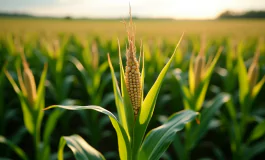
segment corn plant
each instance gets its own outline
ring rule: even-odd
[[[221,107],[223,103],[227,102],[229,99],[229,95],[225,94],[226,93],[221,93],[207,103],[203,106],[205,99],[206,94],[209,84],[212,73],[220,55],[223,48],[219,48],[214,58],[212,57],[208,59],[208,63],[206,60],[206,57],[204,53],[206,51],[203,44],[202,47],[197,57],[195,59],[193,54],[189,63],[188,79],[188,87],[185,81],[185,76],[187,76],[178,69],[174,71],[177,79],[180,85],[182,96],[183,94],[183,103],[185,109],[190,109],[194,111],[201,111],[201,121],[199,126],[195,123],[188,124],[185,129],[185,131],[182,136],[176,135],[175,141],[173,143],[175,150],[179,159],[190,159],[192,149],[194,148],[206,132],[209,125],[213,117],[215,112]]]
[[[41,141],[40,140],[40,133],[41,123],[43,118],[44,112],[43,114],[42,110],[44,107],[44,84],[46,76],[47,70],[47,66],[45,66],[43,71],[39,85],[38,90],[36,88],[35,80],[31,70],[23,54],[24,53],[21,53],[22,57],[23,69],[23,76],[20,68],[21,67],[17,68],[18,82],[19,80],[20,89],[8,71],[4,71],[8,79],[12,85],[16,93],[18,94],[20,101],[23,113],[24,123],[29,133],[32,135],[34,143],[35,151],[35,155],[36,159],[41,159],[41,153],[39,149]]]
[[[265,77],[264,75],[260,81],[258,81],[259,75],[259,61],[258,63],[260,52],[258,48],[257,51],[250,66],[248,70],[244,63],[242,52],[238,52],[237,59],[238,82],[239,84],[239,99],[235,98],[230,100],[227,104],[229,116],[229,120],[228,118],[225,123],[229,123],[229,133],[231,146],[231,150],[233,154],[233,159],[239,159],[246,160],[253,159],[253,157],[265,150],[265,141],[264,137],[262,138],[265,134],[265,121],[263,117],[258,118],[254,113],[255,107],[254,109],[253,103],[256,97],[260,91],[262,87],[265,82]],[[250,124],[254,124],[255,124],[254,128],[249,129]],[[236,102],[239,101],[239,104]],[[239,112],[236,111],[239,110]]]
[[[105,105],[103,104],[107,102],[102,100],[104,100],[104,99],[108,100],[108,98],[104,98],[103,96],[104,90],[111,79],[106,78],[102,79],[104,73],[108,67],[108,62],[106,61],[100,64],[99,65],[100,58],[98,50],[98,47],[96,42],[92,42],[91,47],[91,49],[87,42],[83,42],[82,45],[82,51],[79,59],[73,56],[70,56],[69,59],[74,65],[81,75],[87,94],[89,98],[88,101],[93,104],[98,105]],[[92,138],[90,139],[92,140],[91,144],[94,146],[98,146],[100,140],[102,135],[101,135],[100,126],[94,126],[93,124],[97,123],[99,120],[99,114],[96,112],[87,112],[87,114],[83,114],[84,120],[87,124],[87,128]]]
[[[236,91],[237,83],[237,79],[234,77],[237,77],[238,71],[236,66],[237,64],[237,56],[238,52],[242,52],[243,48],[243,43],[240,43],[236,46],[235,42],[233,41],[229,43],[228,42],[226,49],[226,54],[224,54],[224,58],[225,64],[224,68],[219,67],[217,70],[217,73],[221,76],[223,83],[223,87],[224,91],[230,93],[230,94],[234,94],[235,89]]]
[[[50,159],[50,152],[49,139],[52,132],[55,126],[54,118],[54,114],[48,119],[46,125],[43,136],[43,141],[41,141],[41,128],[42,122],[44,115],[43,109],[45,105],[44,96],[45,98],[45,82],[47,71],[47,65],[45,65],[39,82],[38,89],[36,86],[35,79],[33,74],[25,57],[23,49],[20,50],[22,60],[23,68],[23,73],[22,75],[20,67],[17,67],[17,72],[19,87],[9,72],[5,71],[6,76],[10,82],[19,98],[23,114],[24,123],[27,130],[33,138],[34,145],[35,151],[35,159]],[[27,158],[24,153],[12,142],[3,137],[2,136],[2,141],[9,145],[13,149],[17,152],[20,157],[24,159],[28,159]]]
[[[120,50],[119,54],[121,91],[109,56],[108,55],[108,60],[112,76],[114,93],[118,116],[118,118],[111,112],[99,106],[67,106],[57,105],[49,107],[50,108],[57,107],[72,110],[91,109],[102,113],[108,116],[117,134],[120,160],[133,160],[140,159],[138,160],[151,159],[159,159],[174,139],[175,133],[183,128],[185,124],[191,121],[197,116],[196,112],[189,110],[184,111],[173,114],[164,125],[161,126],[152,130],[145,136],[145,132],[152,117],[156,102],[156,100],[164,78],[169,68],[175,54],[175,52],[180,42],[180,40],[173,54],[165,66],[160,73],[156,81],[144,99],[143,92],[145,71],[144,66],[144,56],[140,56],[139,60],[136,59],[135,34],[131,19],[128,28],[127,26],[128,40],[129,44],[126,53],[126,67],[124,71]],[[74,154],[76,159],[105,159],[103,155],[88,144],[78,135],[71,135],[73,136],[62,137],[60,142],[59,149],[58,159],[63,159],[63,149],[66,143]],[[140,63],[140,59],[142,62],[142,71],[140,74]]]
[[[70,88],[71,85],[74,79],[75,78],[71,75],[66,76],[65,74],[65,70],[66,52],[66,47],[68,43],[68,36],[67,38],[66,36],[61,39],[63,40],[54,40],[50,43],[47,43],[44,39],[42,42],[42,48],[41,48],[44,55],[46,55],[48,63],[50,67],[49,68],[51,75],[51,80],[48,81],[48,88],[52,94],[56,102],[61,104],[66,103],[67,103],[67,98]]]

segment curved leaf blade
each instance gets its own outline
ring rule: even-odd
[[[265,140],[264,140],[262,141],[261,141],[250,147],[251,148],[246,149],[244,158],[247,160],[253,159],[254,156],[258,154],[263,152],[265,149]]]
[[[239,85],[239,97],[240,103],[243,107],[245,99],[249,91],[248,78],[246,66],[245,66],[243,58],[241,54],[239,54],[238,57],[238,65],[237,63]]]
[[[105,160],[104,156],[98,151],[87,143],[81,136],[77,135],[74,135],[70,136],[65,136],[61,137],[60,141],[58,158],[59,160],[63,160],[63,151],[65,144],[71,149],[76,159],[77,160]]]
[[[118,113],[119,120],[121,123],[126,132],[129,136],[129,140],[130,142],[130,137],[132,130],[131,132],[130,128],[132,125],[133,115],[132,106],[130,109],[130,100],[128,96],[128,91],[125,95],[124,98],[122,97],[115,74],[114,69],[111,62],[109,55],[108,56],[108,60],[111,72],[111,73],[113,84],[114,93],[115,97],[115,101]],[[122,81],[122,91],[123,95],[127,91],[125,85],[124,87],[125,82],[123,80],[125,79],[121,77]],[[124,75],[122,67],[122,63],[121,58],[119,58],[120,60],[121,76],[123,76]],[[128,104],[123,104],[126,103]]]
[[[201,88],[199,89],[197,93],[195,93],[195,98],[196,96],[195,100],[196,98],[195,110],[198,111],[202,108],[203,103],[205,99],[206,93],[210,82],[211,76],[215,67],[222,52],[223,48],[224,47],[220,47],[217,52],[212,62],[210,64],[209,62],[209,67],[208,67],[206,72],[205,75],[205,79],[203,80]]]
[[[190,110],[183,110],[185,111],[178,112],[174,114],[170,117],[166,123],[150,131],[147,135],[141,147],[138,155],[138,159],[143,159],[158,160],[166,150],[171,143],[172,143],[175,138],[176,133],[184,128],[185,124],[195,119],[198,114],[197,112]]]
[[[20,100],[21,106],[23,113],[23,117],[24,123],[27,129],[30,134],[33,134],[34,130],[34,121],[35,123],[34,119],[33,112],[32,108],[27,104],[26,99],[22,92],[19,88],[15,81],[12,77],[9,72],[5,70],[6,77],[7,77],[12,86],[14,90],[17,94]]]
[[[12,142],[4,137],[0,135],[0,143],[2,143],[8,145],[19,157],[23,160],[28,160],[28,158],[24,151],[22,149]]]
[[[46,64],[45,63],[44,68],[42,72],[40,80],[37,91],[37,97],[35,105],[34,109],[35,108],[39,109],[37,110],[41,112],[44,107],[45,106],[41,104],[44,104],[45,88],[45,82],[47,74],[48,65]]]
[[[134,115],[133,108],[128,91],[126,87],[125,78],[124,70],[122,61],[120,49],[119,50],[119,55],[120,71],[121,87],[123,100],[124,102],[124,109],[126,116],[125,114],[126,120],[126,126],[124,126],[125,129],[129,135],[129,139],[130,141],[133,134],[133,127],[132,127],[134,124]]]
[[[256,126],[252,132],[250,138],[249,137],[249,142],[256,140],[264,135],[265,135],[265,120],[263,121],[257,125]]]
[[[128,136],[126,132],[120,123],[114,115],[109,111],[99,106],[92,105],[90,106],[67,106],[59,105],[56,105],[48,107],[45,110],[56,107],[65,109],[70,110],[78,110],[89,109],[97,111],[102,113],[108,116],[116,132],[118,140],[119,151],[120,157],[121,160],[131,160],[131,150]]]
[[[47,120],[45,127],[44,134],[43,136],[44,142],[49,141],[49,138],[51,134],[57,123],[56,123],[59,117],[64,113],[63,110],[58,109],[56,110],[55,110],[52,112]]]
[[[176,51],[180,43],[183,36],[184,35],[182,35],[171,57],[165,66],[160,73],[156,81],[148,93],[142,104],[138,117],[136,118],[134,131],[133,148],[133,156],[135,156],[139,149],[143,139],[148,125],[152,117],[159,91],[161,87],[162,83],[174,57],[176,53]]]
[[[229,101],[230,97],[229,94],[223,93],[221,93],[217,96],[207,104],[206,103],[206,107],[202,109],[201,116],[200,125],[199,125],[192,127],[190,133],[193,133],[191,134],[189,142],[192,144],[189,144],[189,148],[192,148],[194,144],[196,144],[199,139],[206,133],[208,126],[212,118],[216,112],[222,105],[228,101]]]
[[[265,82],[265,76],[263,76],[263,77],[254,87],[252,93],[252,99],[255,99],[257,95],[260,91],[262,87]]]

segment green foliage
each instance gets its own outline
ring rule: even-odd
[[[262,159],[264,155],[264,127],[265,112],[264,105],[264,93],[265,73],[264,66],[265,47],[264,43],[258,43],[258,39],[264,35],[264,22],[255,20],[251,21],[188,21],[135,21],[137,28],[137,37],[143,37],[143,47],[136,48],[140,62],[142,94],[142,108],[135,120],[124,78],[125,41],[117,42],[116,34],[123,40],[120,29],[124,30],[117,21],[54,21],[48,25],[49,20],[34,21],[30,20],[1,20],[2,35],[0,34],[0,132],[0,157],[11,159],[58,159],[57,155],[65,159],[75,159],[75,154],[84,154],[87,149],[89,154],[85,154],[84,159],[93,154],[104,155],[105,159],[157,159],[200,159],[204,158],[213,159]],[[30,107],[25,95],[23,95],[16,72],[21,64],[17,42],[24,48],[26,57],[38,85],[38,104],[34,107]],[[195,84],[194,65],[196,59],[195,55],[201,47],[200,37],[198,33],[207,28],[207,46],[205,50],[206,62],[210,59],[212,63],[208,63],[205,76],[196,90]],[[253,54],[258,47],[260,51],[259,66],[259,75],[252,91],[249,86],[248,71],[253,60]],[[175,40],[185,28],[185,36],[175,52],[171,55],[175,47]],[[43,112],[44,104],[48,106],[57,104],[61,107]],[[97,47],[97,57],[93,60],[92,47],[95,43]],[[32,22],[31,27],[20,30],[25,21]],[[43,77],[43,65],[48,63],[47,76]],[[77,107],[89,104],[105,107],[104,109],[90,106]],[[62,150],[64,144],[74,150],[73,155],[69,149]],[[214,55],[222,45],[223,51]],[[73,143],[68,145],[64,135]],[[74,109],[76,112],[66,112],[65,109]],[[185,120],[192,121],[194,118],[196,121],[187,124]],[[57,150],[60,139],[62,148]],[[187,114],[188,119],[181,119]],[[94,64],[94,60],[98,60],[98,64]],[[107,57],[108,52],[112,62]],[[41,27],[43,31],[37,33]],[[82,138],[74,134],[81,134]],[[199,117],[194,115],[200,112]],[[179,112],[182,108],[187,110]],[[28,29],[33,29],[30,33]]]
[[[139,160],[142,159],[159,159],[173,141],[175,137],[176,133],[184,128],[185,124],[189,122],[197,116],[197,113],[190,110],[188,110],[184,111],[178,112],[170,116],[167,122],[159,127],[152,130],[147,134],[139,151],[138,158]]]
[[[86,142],[83,138],[78,135],[73,135],[71,136],[65,136],[60,139],[59,152],[58,156],[58,160],[63,160],[63,151],[65,144],[71,149],[75,156],[76,160],[105,160],[104,156],[91,146],[88,144]]]

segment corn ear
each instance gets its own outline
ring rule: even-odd
[[[98,67],[99,60],[98,49],[97,44],[98,43],[94,42],[92,44],[91,55],[92,53],[92,58],[93,62],[92,60],[92,66],[95,71]]]
[[[195,80],[195,89],[198,88],[198,87],[200,83],[202,78],[203,72],[205,61],[205,57],[198,56],[196,59],[194,69],[195,78],[194,76]]]
[[[259,55],[260,54],[258,50],[257,51],[255,55],[254,59],[249,69],[248,74],[249,90],[251,93],[253,89],[257,82],[259,74],[259,67],[258,63]]]
[[[134,116],[136,117],[140,108],[141,104],[141,96],[142,92],[141,85],[141,80],[139,68],[139,63],[137,60],[136,56],[135,37],[135,33],[134,29],[132,25],[132,18],[131,16],[130,22],[128,28],[127,26],[128,40],[129,46],[126,51],[126,62],[125,75],[125,79],[126,87],[129,93],[130,98],[133,108],[134,112]]]
[[[196,58],[194,68],[194,79],[195,77],[194,81],[195,85],[194,84],[195,89],[198,88],[200,83],[202,79],[203,73],[205,68],[205,64],[206,62],[205,57],[203,53],[204,53],[204,48],[203,46],[199,54]]]
[[[27,97],[29,102],[32,107],[33,107],[37,96],[36,89],[36,85],[34,77],[31,70],[30,69],[28,64],[26,60],[24,54],[23,56],[23,52],[21,52],[22,59],[23,63],[23,69],[24,67],[23,74],[23,80],[27,94]]]
[[[21,68],[20,67],[18,68],[17,69],[18,81],[22,92],[25,97],[27,97],[27,91],[25,85],[23,81],[22,73],[21,72]]]

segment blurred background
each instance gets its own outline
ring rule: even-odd
[[[107,60],[107,53],[109,53],[119,81],[118,44],[117,39],[119,39],[124,63],[127,43],[127,33],[123,21],[129,22],[129,3],[136,30],[136,39],[137,57],[140,50],[140,43],[142,39],[145,56],[146,73],[144,91],[146,95],[173,51],[183,31],[184,36],[159,94],[154,114],[147,131],[159,126],[165,122],[168,117],[174,113],[187,108],[184,101],[185,95],[182,91],[182,86],[189,85],[190,72],[194,62],[190,60],[202,52],[206,61],[205,66],[209,67],[214,57],[218,57],[210,77],[202,101],[202,107],[197,111],[207,115],[197,134],[192,136],[188,134],[188,127],[177,133],[178,137],[163,155],[161,159],[171,160],[180,159],[212,159],[216,160],[259,159],[265,159],[265,88],[263,84],[265,80],[265,0],[134,0],[130,1],[116,0],[0,0],[0,159],[25,159],[49,160],[57,159],[58,146],[61,137],[75,134],[79,134],[91,145],[101,152],[108,159],[118,159],[118,147],[116,134],[108,118],[92,111],[66,111],[58,109],[53,109],[43,112],[43,108],[54,104],[77,105],[99,105],[117,114],[113,92],[111,76]],[[38,107],[42,111],[36,114],[28,102],[28,94],[22,93],[23,88],[21,72],[26,70],[24,63],[27,63],[35,79],[36,87],[43,88],[39,99],[43,99]],[[215,106],[210,105],[225,93],[231,97],[229,103],[220,103]],[[75,159],[69,148],[65,146],[64,159]],[[220,57],[216,56],[220,47]],[[15,88],[21,88],[21,93]],[[38,128],[33,131],[32,126]],[[47,73],[44,71],[47,64]],[[199,82],[204,86],[205,82]]]
[[[248,36],[264,35],[264,14],[265,2],[262,0],[213,0],[215,1],[207,0],[198,1],[192,0],[183,1],[177,0],[169,0],[161,1],[157,0],[133,1],[122,1],[116,0],[112,1],[104,0],[95,1],[91,0],[28,0],[24,1],[8,0],[10,1],[0,0],[1,6],[0,5],[1,16],[1,34],[7,31],[18,32],[35,32],[57,33],[57,32],[72,33],[80,35],[91,34],[99,34],[102,36],[124,36],[124,26],[117,22],[122,20],[128,18],[129,2],[132,8],[132,16],[136,19],[137,29],[137,35],[141,38],[148,36],[164,37],[173,39],[182,32],[186,32],[186,35],[198,34],[202,33],[211,36],[230,35],[243,37]]]

